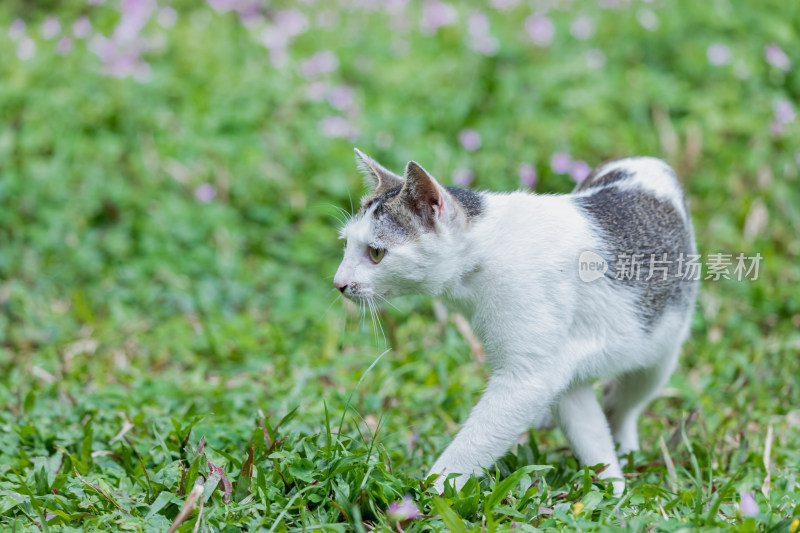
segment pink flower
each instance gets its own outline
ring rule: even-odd
[[[795,120],[796,114],[793,106],[791,102],[785,99],[781,99],[773,102],[773,109],[776,121],[781,124],[790,124]]]
[[[64,37],[59,40],[57,47],[57,53],[61,55],[66,55],[71,51],[73,44],[72,39],[68,37]]]
[[[200,185],[195,189],[194,194],[195,198],[199,201],[203,203],[209,203],[216,197],[217,191],[211,184],[205,183]]]
[[[535,45],[541,47],[546,47],[553,43],[555,33],[555,27],[550,19],[543,15],[531,15],[525,20],[524,25],[526,31]]]
[[[452,180],[455,185],[465,187],[470,185],[474,180],[474,173],[470,169],[466,168],[458,168],[453,172]]]
[[[748,492],[744,492],[741,496],[740,503],[740,509],[743,516],[753,517],[759,514],[760,510],[752,494]]]
[[[329,92],[330,87],[328,83],[324,81],[316,81],[309,83],[306,87],[306,97],[311,101],[317,102],[321,102],[325,100],[326,96]]]
[[[8,31],[8,35],[11,40],[17,40],[21,38],[25,33],[26,27],[26,23],[22,20],[18,18],[14,20],[10,26]]]
[[[499,41],[495,36],[487,35],[478,38],[474,38],[469,44],[470,48],[479,53],[486,56],[494,56],[499,51],[500,45]]]
[[[260,40],[263,46],[270,50],[281,49],[286,49],[289,43],[291,37],[284,27],[276,25],[268,25],[263,28],[260,35]]]
[[[522,163],[519,168],[519,176],[522,186],[529,188],[534,188],[536,185],[538,180],[536,171],[534,167],[529,163]]]
[[[463,148],[468,151],[472,151],[476,150],[481,147],[482,142],[480,134],[476,131],[472,129],[463,129],[459,134],[459,141]]]
[[[390,503],[387,510],[387,514],[390,519],[394,521],[399,522],[414,520],[420,518],[422,515],[417,505],[410,495],[406,495],[400,502],[394,502]]]
[[[499,40],[490,34],[490,25],[488,17],[483,12],[473,12],[468,19],[468,33],[470,37],[468,45],[470,48],[484,55],[490,56],[496,54],[499,49]]]
[[[121,18],[117,26],[114,31],[114,40],[119,44],[129,44],[136,40],[152,14],[157,7],[156,0],[122,0],[121,7]]]
[[[593,20],[586,16],[579,16],[572,21],[570,28],[570,33],[577,39],[584,40],[591,38],[595,32],[595,24]]]
[[[342,85],[334,88],[328,95],[328,103],[334,108],[341,111],[352,107],[354,103],[354,92],[352,88],[346,85]]]
[[[305,32],[308,27],[308,18],[300,11],[292,9],[288,9],[286,10],[281,10],[276,12],[274,18],[274,22],[276,26],[280,27],[285,34],[291,37],[297,36]]]
[[[423,3],[421,26],[424,32],[430,34],[435,33],[440,27],[452,25],[458,20],[458,13],[456,9],[453,5],[437,0],[427,0]]]
[[[772,44],[765,48],[765,59],[768,64],[781,70],[787,72],[791,70],[791,63],[789,58],[783,50],[779,46]]]
[[[72,31],[75,38],[82,39],[87,37],[90,35],[92,27],[89,18],[85,16],[80,16],[74,23],[72,27]]]
[[[706,55],[710,64],[714,66],[720,66],[729,63],[731,59],[731,53],[729,47],[723,44],[717,43],[713,43],[707,49]]]
[[[557,152],[552,154],[550,161],[551,170],[557,174],[565,174],[571,171],[572,165],[572,160],[569,154],[562,152]]]
[[[21,39],[17,48],[17,57],[22,61],[27,61],[31,59],[35,56],[36,50],[36,44],[34,40],[26,36]]]
[[[576,183],[581,183],[591,172],[591,168],[585,161],[579,160],[574,160],[571,165],[570,172],[571,176]]]
[[[311,78],[336,70],[339,65],[338,57],[331,51],[327,50],[316,53],[304,62],[301,66],[301,71],[306,78]]]
[[[468,32],[472,37],[488,34],[490,27],[490,23],[488,18],[483,12],[474,12],[469,15],[467,23]]]
[[[58,36],[61,30],[61,25],[58,19],[52,16],[48,16],[44,21],[41,28],[41,34],[44,39],[49,40],[53,39]]]
[[[240,0],[235,9],[239,16],[240,22],[245,26],[250,26],[263,19],[261,12],[260,2],[256,1],[252,1]]]
[[[338,116],[329,116],[321,119],[318,125],[321,134],[326,137],[331,138],[354,138],[357,134],[355,129],[344,117]]]

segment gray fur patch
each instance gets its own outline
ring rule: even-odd
[[[456,200],[461,206],[466,215],[468,220],[471,220],[478,217],[483,213],[484,207],[484,201],[483,196],[479,193],[470,189],[458,188],[460,187],[447,186],[446,189]]]
[[[361,208],[355,217],[362,216],[374,206],[373,217],[377,223],[377,231],[376,238],[387,243],[397,243],[414,237],[426,229],[423,225],[411,211],[407,209],[399,202],[389,202],[400,194],[402,187],[396,187],[370,199]],[[447,186],[446,189],[461,207],[469,221],[478,217],[484,212],[484,197],[479,193],[471,190]]]
[[[420,232],[420,228],[415,219],[412,213],[405,209],[403,205],[396,202],[388,202],[399,195],[401,188],[396,189],[388,192],[382,198],[377,200],[378,204],[373,213],[373,217],[376,222],[376,238],[388,244],[396,244],[416,237]]]
[[[624,180],[632,176],[632,173],[623,169],[619,169],[607,172],[602,172],[603,166],[600,166],[593,170],[586,179],[579,184],[575,189],[575,192],[582,191],[592,188],[604,186]]]
[[[682,253],[685,261],[688,255],[695,253],[691,231],[674,205],[640,189],[623,190],[613,185],[605,188],[599,188],[592,195],[575,198],[575,202],[583,209],[597,228],[607,247],[609,255],[605,258],[609,266],[606,276],[619,286],[629,288],[639,293],[638,302],[643,327],[649,331],[668,306],[685,306],[691,303],[695,289],[695,283],[681,277],[679,258]],[[627,272],[631,257],[640,257],[640,263],[637,280],[633,272]],[[618,267],[626,268],[626,272],[620,272],[621,276],[635,279],[617,279]],[[651,279],[651,259],[654,255],[655,259]]]
[[[365,200],[365,201],[358,213],[358,214],[362,214],[370,209],[373,205],[378,204],[378,208],[382,208],[385,203],[398,195],[402,189],[402,186],[397,186],[378,195],[374,195]]]

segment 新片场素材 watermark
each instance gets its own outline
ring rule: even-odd
[[[588,283],[603,277],[608,277],[616,280],[633,281],[667,280],[673,278],[688,281],[705,280],[718,281],[722,279],[731,280],[757,280],[759,275],[759,266],[763,258],[758,252],[754,255],[721,253],[706,254],[704,263],[702,255],[681,253],[672,260],[666,252],[649,254],[635,253],[631,254],[625,253],[608,258],[594,251],[588,250],[581,253],[578,259],[578,272],[580,280]]]

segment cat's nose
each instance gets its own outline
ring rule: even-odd
[[[340,290],[341,293],[344,293],[346,289],[348,284],[347,283],[337,282],[335,280],[334,284],[337,289]]]

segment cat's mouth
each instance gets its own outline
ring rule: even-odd
[[[345,298],[355,302],[359,302],[367,301],[372,299],[370,296],[366,295],[361,292],[355,292],[348,288],[343,294]]]
[[[357,283],[350,283],[342,293],[345,298],[358,303],[365,302],[369,302],[380,299],[382,298],[369,289],[364,287]]]

